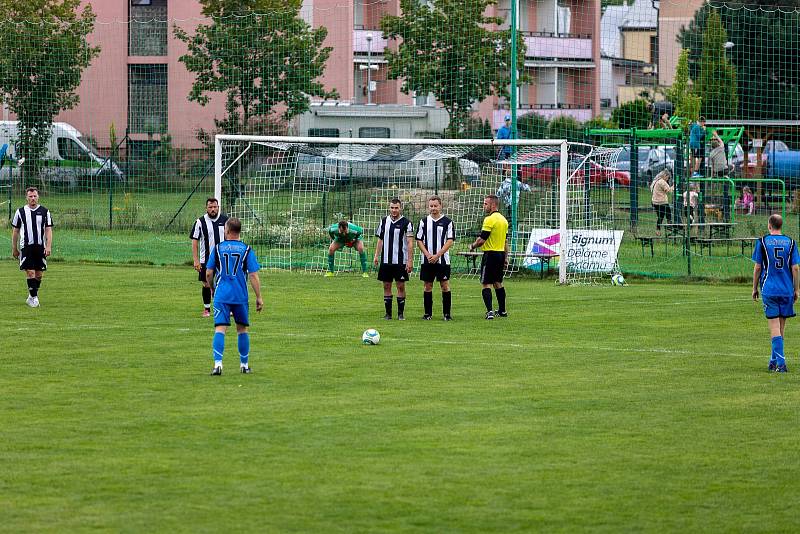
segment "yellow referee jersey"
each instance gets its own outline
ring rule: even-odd
[[[482,227],[482,232],[489,232],[490,235],[481,248],[484,251],[504,251],[505,247],[508,229],[508,221],[500,212],[496,211],[485,217]]]

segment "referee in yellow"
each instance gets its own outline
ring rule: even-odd
[[[487,214],[483,222],[480,236],[470,246],[470,252],[481,246],[483,253],[481,267],[482,296],[487,310],[485,318],[491,321],[495,316],[507,317],[506,304],[506,294],[503,285],[503,274],[509,263],[507,238],[508,228],[508,220],[498,211],[499,199],[496,195],[488,195],[484,198],[483,211]],[[493,312],[491,287],[494,287],[498,303],[498,309]]]

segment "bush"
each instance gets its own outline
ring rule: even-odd
[[[548,137],[552,139],[565,139],[571,142],[584,142],[583,128],[577,120],[569,116],[561,116],[553,119],[548,126]]]
[[[621,105],[613,110],[612,115],[612,122],[616,123],[618,127],[623,129],[638,128],[647,129],[650,123],[651,114],[648,108],[648,102],[643,99],[637,99]]]
[[[544,117],[536,113],[528,113],[519,118],[517,122],[517,129],[519,134],[519,138],[524,139],[542,139],[547,137],[548,133],[548,120]]]

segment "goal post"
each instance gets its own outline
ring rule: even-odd
[[[567,257],[571,226],[596,231],[601,229],[592,204],[595,198],[584,189],[593,185],[583,170],[592,164],[591,154],[564,140],[416,139],[265,136],[219,134],[215,138],[215,194],[227,212],[242,219],[248,240],[255,246],[266,266],[320,272],[326,270],[329,241],[328,226],[344,218],[364,228],[363,240],[368,251],[375,246],[374,230],[388,210],[388,200],[399,197],[404,203],[404,213],[416,226],[427,213],[427,199],[434,194],[442,198],[444,213],[454,220],[456,239],[451,260],[455,273],[477,276],[474,258],[465,253],[468,246],[481,231],[483,197],[494,193],[502,197],[501,210],[510,222],[509,236],[514,258],[509,274],[526,268],[537,272],[558,262],[559,282],[564,283],[592,281],[588,273],[574,273],[562,258]],[[356,253],[344,249],[335,255],[336,271],[360,270]]]

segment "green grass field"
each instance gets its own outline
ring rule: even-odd
[[[0,418],[0,531],[257,532],[444,532],[583,531],[788,532],[796,530],[794,492],[800,471],[796,455],[800,332],[792,321],[787,329],[788,376],[766,373],[769,344],[766,324],[746,285],[691,285],[635,280],[630,287],[556,287],[551,281],[509,280],[509,319],[484,321],[478,282],[454,279],[454,322],[421,321],[421,283],[411,282],[406,322],[384,322],[380,283],[346,275],[331,279],[296,274],[263,272],[266,311],[252,317],[252,375],[238,375],[234,336],[229,334],[225,376],[210,377],[211,321],[199,317],[199,286],[190,268],[53,263],[45,278],[39,310],[25,307],[24,281],[14,262],[0,262],[0,285],[4,298]],[[360,335],[368,326],[381,330],[380,346],[361,346]]]

